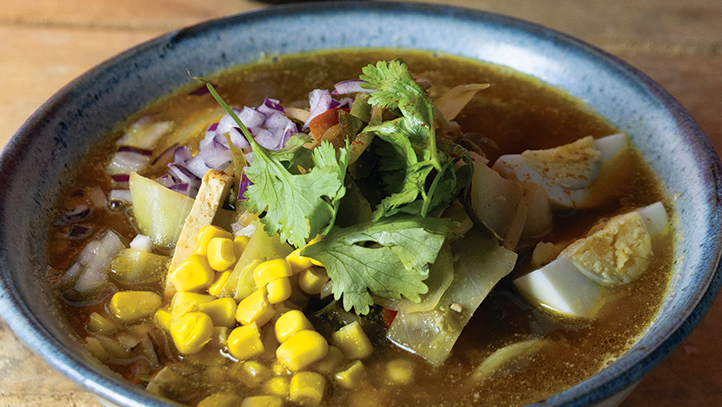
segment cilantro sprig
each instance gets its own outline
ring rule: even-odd
[[[460,157],[454,157],[440,150],[437,146],[437,139],[434,124],[434,105],[423,86],[416,83],[404,62],[398,59],[390,62],[380,61],[375,65],[369,65],[362,70],[361,79],[367,82],[363,87],[376,90],[369,99],[369,103],[375,106],[399,111],[400,116],[395,119],[368,126],[363,132],[372,132],[393,148],[393,153],[381,153],[387,161],[381,168],[384,179],[390,194],[383,198],[374,213],[374,219],[393,215],[400,212],[426,216],[430,211],[448,204],[452,200],[460,185],[468,183],[465,175],[462,180],[457,176],[454,161]]]
[[[428,265],[434,263],[447,235],[457,224],[445,218],[439,219],[401,214],[376,221],[366,222],[345,228],[335,228],[319,242],[306,246],[300,255],[312,258],[322,263],[333,283],[333,293],[336,300],[343,299],[344,308],[348,311],[354,309],[359,315],[367,314],[374,302],[372,295],[398,299],[404,297],[416,302],[420,299],[419,295],[428,292],[428,287],[423,282],[428,276]]]
[[[257,143],[240,119],[217,92],[211,83],[206,82],[206,86],[215,99],[233,119],[252,148],[253,154],[253,163],[244,172],[253,185],[249,186],[245,194],[247,209],[253,212],[265,212],[262,222],[265,230],[269,235],[279,234],[282,241],[287,241],[297,247],[303,247],[308,239],[317,235],[327,233],[334,224],[340,200],[345,194],[344,181],[349,158],[348,144],[337,152],[329,142],[322,142],[312,153],[313,168],[303,174],[294,174],[288,169],[293,167],[298,151],[306,141],[307,135],[293,135],[285,147],[277,151],[267,149]]]

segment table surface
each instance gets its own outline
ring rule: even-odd
[[[88,69],[122,51],[171,30],[221,16],[267,7],[264,3],[248,0],[22,0],[0,0],[0,89],[4,97],[0,101],[0,146],[4,145],[19,126],[47,99],[64,85]],[[624,59],[657,81],[685,106],[700,125],[718,151],[722,151],[722,3],[718,0],[547,0],[543,1],[525,0],[451,0],[434,2],[475,8],[509,15],[542,24],[580,38]],[[699,326],[670,357],[648,375],[624,403],[624,407],[722,406],[722,299],[718,298]],[[4,322],[0,321],[0,406],[100,406],[93,396],[54,370],[15,337]]]

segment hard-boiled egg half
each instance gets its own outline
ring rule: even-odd
[[[652,256],[652,240],[667,231],[668,219],[664,206],[659,202],[622,215],[614,216],[600,228],[586,237],[576,241],[563,250],[554,261],[524,276],[514,280],[514,284],[525,298],[563,316],[589,318],[593,317],[603,303],[604,296],[602,286],[615,286],[627,284],[633,281],[645,271]]]
[[[553,205],[564,208],[586,208],[603,204],[603,200],[593,190],[599,185],[598,178],[611,170],[610,161],[629,146],[628,136],[621,133],[597,139],[589,136],[555,148],[540,150],[527,150],[520,154],[513,154],[500,156],[492,168],[505,178],[531,182],[540,185],[547,193]]]

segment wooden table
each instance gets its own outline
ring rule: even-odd
[[[221,16],[266,7],[264,3],[248,0],[0,0],[0,128],[1,147],[30,114],[55,92],[75,77],[102,61],[128,48],[173,29]],[[438,2],[489,10],[536,22],[573,35],[621,57],[646,73],[668,90],[687,108],[720,152],[722,147],[722,3],[718,0],[547,0],[543,1],[525,0],[451,0]],[[695,332],[665,361],[647,377],[622,406],[630,407],[722,406],[722,300],[718,298]],[[0,320],[0,406],[99,406],[98,402],[88,393],[55,371],[25,347]]]

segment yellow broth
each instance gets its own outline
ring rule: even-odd
[[[538,401],[586,379],[629,349],[655,316],[668,283],[672,261],[672,238],[670,232],[654,244],[654,259],[648,270],[636,282],[614,292],[613,298],[592,322],[560,321],[541,310],[532,308],[520,299],[510,280],[528,271],[528,261],[535,241],[521,241],[517,266],[511,276],[504,279],[478,309],[458,341],[449,360],[439,368],[432,368],[421,359],[395,347],[381,336],[372,338],[380,344],[365,363],[372,379],[370,385],[349,391],[332,386],[326,396],[326,405],[374,406],[440,405],[515,406]],[[362,67],[377,60],[403,57],[413,73],[432,81],[436,94],[462,83],[491,83],[491,88],[480,92],[456,119],[472,144],[479,146],[492,162],[502,154],[557,146],[589,135],[600,137],[618,132],[608,122],[566,94],[503,67],[437,54],[391,50],[356,50],[271,58],[225,72],[210,79],[231,106],[258,106],[266,98],[278,98],[283,106],[301,106],[309,91],[317,88],[330,89],[337,81],[358,78]],[[203,87],[202,83],[178,91],[154,103],[124,123],[75,170],[71,181],[58,199],[57,211],[69,206],[91,188],[99,187],[106,192],[113,186],[103,167],[123,129],[140,116],[153,114],[156,121],[175,121],[174,133],[193,125],[194,131],[183,136],[190,141],[202,139],[206,127],[224,115],[210,95],[192,90]],[[640,156],[635,155],[623,172],[626,182],[614,185],[620,197],[602,208],[565,213],[555,219],[555,227],[543,241],[567,242],[583,236],[596,222],[666,198],[659,184]],[[189,394],[176,395],[178,400],[191,404],[223,388],[243,396],[258,393],[257,387],[225,353],[209,350],[183,358],[174,350],[168,335],[148,321],[147,325],[162,363],[185,363],[198,379]],[[82,240],[66,239],[67,226],[52,221],[48,238],[49,280],[52,286],[82,248],[107,227],[119,232],[126,244],[137,234],[123,206],[93,213],[86,223],[93,227],[92,235]],[[468,382],[468,375],[489,355],[506,345],[542,334],[550,341],[529,362],[506,375],[475,384]],[[110,287],[101,302],[85,303],[58,291],[64,314],[81,339],[88,336],[85,327],[92,311],[107,315],[106,304],[114,290],[125,288],[116,285]],[[412,359],[418,366],[414,385],[392,385],[383,379],[384,362],[392,358]],[[109,366],[136,384],[144,385],[155,371],[141,357],[127,363]],[[171,138],[156,150],[160,151],[174,143]],[[143,175],[158,176],[163,172],[159,166],[154,173]],[[150,288],[162,293],[160,285]]]

